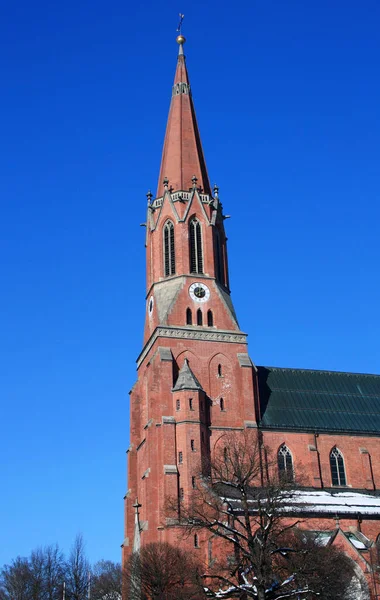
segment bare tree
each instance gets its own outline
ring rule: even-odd
[[[62,553],[57,546],[48,546],[46,547],[33,550],[29,558],[17,558],[9,565],[5,565],[0,573],[0,596],[1,600],[5,600],[8,598],[11,600],[59,600],[62,596],[62,591],[64,567],[64,561]]]
[[[44,596],[45,600],[60,600],[62,597],[62,590],[64,578],[65,565],[63,554],[58,545],[51,545],[44,548]]]
[[[75,539],[65,566],[65,571],[66,593],[68,600],[86,600],[87,594],[88,594],[90,574],[90,565],[86,557],[84,541],[82,535],[78,534]]]
[[[10,565],[4,565],[0,573],[0,596],[1,600],[29,600],[31,592],[31,576],[29,562],[27,558],[18,557],[12,561]]]
[[[32,551],[29,561],[30,583],[30,600],[43,600],[44,596],[44,577],[45,557],[42,548],[37,549]]]
[[[273,474],[273,469],[262,471],[261,455],[265,450],[260,446],[256,431],[247,430],[238,434],[222,435],[215,445],[212,461],[203,472],[208,472],[208,477],[200,477],[198,487],[188,500],[184,499],[178,512],[177,500],[169,502],[169,510],[189,532],[206,530],[212,538],[221,542],[222,550],[216,552],[211,566],[204,575],[207,595],[212,598],[251,598],[259,600],[294,599],[299,600],[321,598],[339,600],[345,596],[352,574],[348,559],[334,549],[323,547],[318,539],[314,539],[298,528],[301,520],[290,515],[302,512],[302,506],[297,501],[299,495],[295,484],[289,476],[280,478]],[[335,577],[331,567],[333,560],[341,571],[341,575]]]
[[[121,597],[122,579],[121,565],[108,560],[100,560],[92,567],[91,584],[91,600],[120,600]]]
[[[204,596],[203,587],[198,576],[199,568],[193,557],[184,551],[167,543],[152,543],[142,547],[140,553],[131,556],[124,575],[128,600],[133,600],[137,597],[142,600],[199,600]]]

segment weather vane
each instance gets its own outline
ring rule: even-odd
[[[185,15],[180,13],[179,14],[180,20],[178,25],[177,32],[179,32],[180,36],[182,33],[182,23]]]

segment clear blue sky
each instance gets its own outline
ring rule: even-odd
[[[219,185],[225,212],[233,216],[227,223],[232,293],[242,329],[249,334],[250,354],[256,364],[380,373],[379,339],[380,103],[380,5],[378,0],[317,0],[182,1],[140,2],[85,0],[4,2],[0,9],[1,128],[0,161],[1,344],[0,349],[1,436],[0,565],[36,546],[58,541],[66,551],[78,530],[85,536],[90,559],[118,559],[123,535],[122,498],[126,490],[125,451],[128,446],[128,392],[136,379],[135,361],[142,344],[145,288],[144,222],[147,188],[155,189],[176,60],[175,32],[179,10],[185,13],[186,54],[211,182]]]

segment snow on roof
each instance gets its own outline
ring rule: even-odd
[[[380,497],[373,495],[354,492],[342,492],[332,493],[325,491],[295,491],[294,497],[288,500],[290,504],[303,504],[303,510],[309,512],[347,513],[354,514],[361,514],[376,515],[380,517]]]
[[[296,510],[303,513],[322,513],[337,514],[368,515],[380,517],[380,496],[378,495],[348,491],[342,492],[331,492],[324,490],[317,491],[301,490],[296,490],[291,495],[285,494],[283,509],[286,512],[293,512]],[[233,504],[239,505],[241,501],[237,498],[225,498]],[[248,501],[254,505],[255,500],[253,499]]]
[[[357,536],[350,532],[346,532],[345,534],[346,536],[354,546],[356,548],[360,550],[366,550],[367,548],[367,546],[361,541],[357,538]]]

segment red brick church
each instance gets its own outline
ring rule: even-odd
[[[211,188],[196,118],[184,53],[184,37],[178,36],[179,50],[156,195],[148,194],[146,230],[146,311],[143,347],[137,361],[138,378],[130,394],[130,421],[131,441],[128,453],[128,482],[125,506],[124,560],[141,544],[153,541],[174,541],[175,529],[166,527],[165,497],[178,495],[179,501],[191,495],[199,472],[202,457],[209,455],[220,432],[255,428],[276,458],[278,469],[292,476],[302,471],[305,494],[312,506],[307,516],[309,528],[333,535],[364,571],[369,589],[362,598],[380,598],[380,586],[376,582],[373,549],[380,544],[380,406],[380,376],[360,374],[255,366],[249,354],[246,335],[240,328],[230,293],[224,214],[217,187]],[[200,535],[188,541],[207,556],[207,540]]]

